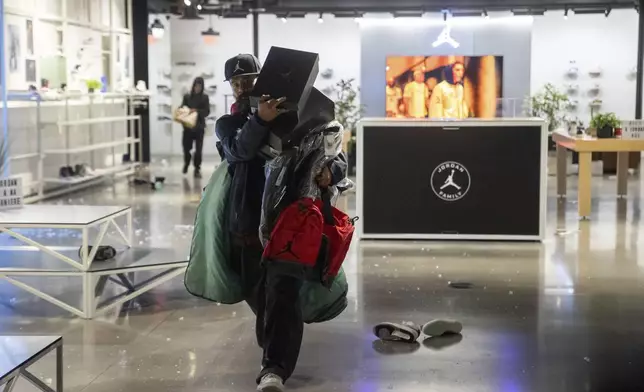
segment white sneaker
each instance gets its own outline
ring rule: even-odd
[[[431,321],[424,325],[422,331],[425,335],[432,336],[440,336],[446,334],[460,334],[463,328],[461,323],[457,321],[453,320],[441,320],[439,319]]]
[[[264,376],[261,380],[257,388],[257,391],[262,392],[283,392],[285,391],[283,382],[282,378],[274,374],[269,373]]]

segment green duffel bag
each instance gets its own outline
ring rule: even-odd
[[[231,252],[228,229],[226,223],[228,198],[231,180],[228,170],[229,164],[224,160],[214,172],[203,194],[197,210],[188,266],[184,278],[185,287],[192,295],[223,304],[234,304],[244,300],[241,277],[230,267],[230,256]],[[340,270],[331,287],[327,288],[319,283],[305,281],[300,292],[304,323],[318,323],[334,319],[346,309],[348,285],[344,271]]]
[[[227,211],[227,204],[231,182],[231,177],[228,172],[228,163],[224,160],[217,168],[209,180],[198,207],[194,227],[189,262],[184,279],[185,287],[192,295],[224,304],[234,304],[244,300],[241,279],[232,269],[229,264],[230,248],[230,241],[226,223]]]

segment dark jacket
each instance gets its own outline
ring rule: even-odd
[[[238,113],[223,116],[218,119],[215,126],[216,134],[220,141],[222,157],[230,164],[229,168],[232,179],[230,191],[228,224],[230,232],[238,236],[247,237],[252,241],[259,240],[258,230],[261,216],[261,207],[265,177],[264,170],[265,160],[258,155],[258,151],[265,143],[268,133],[268,124],[264,122],[257,116]]]
[[[205,129],[206,123],[206,118],[210,113],[210,108],[209,97],[204,91],[204,81],[202,77],[196,77],[193,83],[190,93],[184,95],[181,106],[196,110],[198,114],[198,118],[197,123],[194,129]],[[193,92],[196,84],[201,84],[202,89],[201,93],[197,94]]]

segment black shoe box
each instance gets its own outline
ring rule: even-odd
[[[267,95],[273,98],[286,97],[285,101],[279,107],[291,111],[300,112],[304,106],[319,72],[319,54],[273,46],[270,50],[258,77],[253,90],[250,95],[250,103],[253,108],[257,108],[261,97]]]
[[[299,146],[303,138],[311,132],[316,127],[320,125],[325,124],[335,119],[335,106],[334,102],[316,88],[312,88],[308,98],[299,115],[292,111],[280,115],[271,125],[266,148],[262,150],[263,154],[270,157],[274,157],[291,148]]]

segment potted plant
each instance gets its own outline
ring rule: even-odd
[[[86,81],[86,85],[89,93],[93,93],[98,90],[102,87],[102,83],[99,81],[95,79],[90,79]]]
[[[3,210],[11,208],[17,208],[22,206],[23,199],[22,192],[22,179],[19,177],[13,177],[9,176],[8,171],[9,149],[8,143],[5,138],[0,138],[0,210]]]
[[[538,93],[530,97],[529,96],[528,109],[528,115],[545,119],[548,123],[549,132],[552,132],[566,121],[565,111],[570,105],[568,96],[564,93],[560,92],[553,84],[546,84]]]
[[[591,120],[590,127],[596,129],[598,139],[599,138],[612,138],[614,135],[614,129],[620,127],[620,122],[616,115],[612,113],[598,113],[593,116]]]
[[[349,173],[354,173],[356,162],[356,126],[364,112],[364,107],[359,102],[358,98],[359,92],[359,88],[354,86],[355,78],[345,80],[343,79],[336,83],[333,90],[336,96],[335,105],[335,114],[336,120],[342,124],[347,133],[348,141],[347,146]]]

